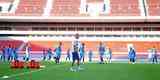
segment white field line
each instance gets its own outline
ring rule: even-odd
[[[50,67],[45,69],[46,68],[37,70],[26,72],[15,74],[8,76],[7,80],[9,78],[20,76],[32,73],[38,72],[43,70],[47,70],[54,69],[60,67],[62,67],[66,64],[62,65],[58,65]],[[2,77],[4,76],[0,77],[0,79],[6,79]]]

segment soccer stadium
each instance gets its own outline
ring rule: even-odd
[[[160,66],[159,61],[160,57],[160,0],[0,0],[0,80],[152,80],[156,80],[160,79]]]

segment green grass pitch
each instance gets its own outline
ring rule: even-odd
[[[160,65],[158,64],[133,64],[121,63],[103,64],[91,63],[87,63],[80,66],[85,69],[77,72],[71,72],[70,69],[70,63],[64,63],[58,64],[58,65],[53,62],[42,62],[41,64],[46,66],[45,68],[41,69],[25,69],[27,68],[21,69],[10,69],[9,64],[10,63],[4,63],[0,62],[0,80],[159,80],[160,78]],[[1,78],[4,76],[8,76],[10,78]]]

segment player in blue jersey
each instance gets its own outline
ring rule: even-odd
[[[1,61],[6,61],[6,56],[8,52],[8,51],[7,47],[3,47],[1,59],[3,60]]]
[[[50,47],[47,52],[48,56],[48,60],[51,60],[52,56],[52,49]]]
[[[15,55],[14,52],[14,47],[12,45],[11,49],[11,53],[10,51],[11,57],[11,61],[14,60]]]
[[[13,59],[16,60],[18,60],[18,48],[13,48],[13,53],[12,51],[13,55],[12,53],[13,56]]]
[[[136,60],[136,54],[135,50],[131,47],[130,46],[128,56],[131,63],[134,64]]]
[[[2,62],[2,59],[3,49],[0,53],[0,59]]]
[[[12,49],[11,45],[9,45],[8,50],[8,61],[11,61],[12,59]]]
[[[81,63],[81,60],[84,65],[84,61],[85,49],[85,44],[83,42],[82,45],[81,45],[79,50],[80,56],[80,61]]]
[[[46,49],[43,49],[43,54],[42,52],[43,56],[43,60],[45,61],[46,59],[47,53]]]
[[[104,58],[103,60],[105,49],[105,47],[102,42],[100,42],[99,47],[98,51],[99,49],[100,60],[100,64],[104,64]]]
[[[152,49],[153,58],[152,61],[153,65],[154,64],[158,63],[157,56],[158,58],[157,52],[157,48],[156,50],[155,45]]]
[[[59,64],[60,64],[60,61],[62,49],[61,50],[62,43],[60,42],[58,47],[55,49],[56,57],[56,63]]]

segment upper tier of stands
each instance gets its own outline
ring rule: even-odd
[[[148,15],[153,16],[160,16],[160,0],[147,0],[147,2],[148,8],[147,6],[148,11]]]
[[[107,5],[104,6],[110,7],[109,14],[107,13],[100,13],[102,12],[97,13],[97,15],[102,16],[141,16],[141,14],[140,7],[144,7],[142,6],[138,6],[140,5],[139,0],[109,0],[110,5],[105,4]],[[80,11],[80,7],[81,9],[80,5],[84,3],[81,3],[81,0],[54,0],[54,2],[52,12],[51,14],[55,16],[86,16],[86,15],[88,16],[93,13],[94,13],[94,10],[91,14],[89,11],[90,8],[95,6],[91,6],[88,5],[88,8],[86,7],[85,9],[89,9],[88,10],[88,12],[81,14]],[[104,4],[106,3],[105,0],[87,0],[86,3],[86,5],[89,4],[99,4],[102,6],[97,6],[101,9],[103,9]]]
[[[54,0],[53,5],[53,7],[51,13],[52,16],[78,16],[79,14],[80,0]]]
[[[109,7],[108,12],[109,13],[105,13],[97,12],[98,16],[144,16],[144,14],[147,14],[149,16],[160,16],[160,0],[108,0],[109,5],[108,3],[107,5],[105,1],[108,1],[106,0],[82,0],[85,1],[85,4],[81,2],[83,1],[81,0],[19,0],[19,2],[15,12],[11,13],[0,13],[1,17],[2,15],[19,16],[43,16],[43,15],[45,12],[46,11],[45,8],[52,8],[47,10],[50,10],[46,12],[50,13],[49,14],[49,16],[77,16],[89,16],[92,14],[91,12],[81,13],[80,10],[82,8],[81,6],[82,4],[86,6],[84,7],[83,7],[87,12],[87,10],[89,11],[92,6],[93,10],[95,6],[92,5],[91,7],[89,4],[101,5],[99,7],[100,9],[104,9],[104,4],[106,4],[105,6]],[[0,3],[12,3],[16,0],[0,0]],[[50,4],[51,7],[48,7],[46,6]],[[48,1],[52,2],[52,4],[48,3]],[[94,14],[94,11],[93,12]]]
[[[15,15],[26,16],[41,16],[43,14],[45,5],[46,5],[46,0],[20,0],[18,7],[15,13]]]
[[[111,11],[110,16],[141,16],[140,13],[141,15],[140,7],[143,7],[138,5],[140,4],[139,1],[140,0],[110,0]]]

